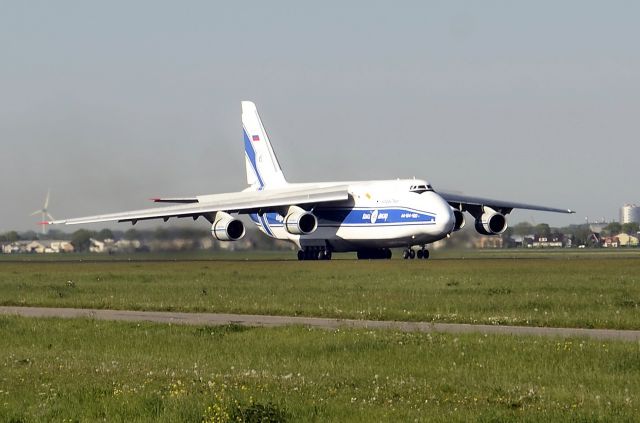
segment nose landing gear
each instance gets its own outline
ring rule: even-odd
[[[413,258],[422,259],[428,259],[430,255],[429,250],[424,246],[423,245],[421,249],[415,250],[411,248],[408,248],[403,251],[403,258],[406,259],[415,259]]]

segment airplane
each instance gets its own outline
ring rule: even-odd
[[[254,103],[250,101],[241,101],[247,188],[239,192],[172,198],[152,198],[155,203],[171,203],[172,205],[125,212],[42,222],[44,224],[85,224],[111,221],[135,223],[142,220],[180,218],[191,218],[195,220],[202,216],[210,223],[212,236],[219,241],[237,241],[245,235],[245,225],[238,215],[246,215],[267,236],[292,242],[298,248],[297,259],[302,260],[329,260],[334,252],[357,252],[357,259],[391,259],[393,248],[404,248],[403,259],[426,259],[430,256],[427,245],[450,236],[465,225],[465,211],[474,219],[476,231],[484,235],[499,235],[507,229],[506,216],[514,209],[524,209],[562,213],[575,213],[571,210],[477,197],[435,190],[426,180],[410,179],[301,183],[287,182]]]

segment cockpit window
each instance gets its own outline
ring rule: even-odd
[[[419,185],[414,185],[410,187],[410,192],[414,192],[420,194],[424,192],[430,191],[434,191],[431,185],[430,184],[424,185],[425,184],[421,184]]]

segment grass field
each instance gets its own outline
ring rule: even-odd
[[[296,250],[240,250],[236,251],[216,250],[196,250],[179,252],[153,252],[128,254],[124,253],[112,254],[88,253],[54,254],[0,254],[0,262],[59,262],[63,261],[72,262],[87,261],[92,262],[137,261],[244,261],[267,260],[281,260],[296,261]],[[569,249],[565,248],[541,249],[533,249],[516,248],[512,249],[444,249],[432,251],[431,260],[451,259],[510,258],[580,259],[595,258],[640,258],[640,248],[628,248],[608,249],[604,248],[590,249]],[[353,253],[333,253],[333,260],[354,260],[357,255]],[[393,260],[401,260],[402,249],[393,249]]]
[[[232,417],[272,417],[276,421],[531,421],[636,421],[640,413],[640,344],[630,343],[501,336],[428,334],[351,330],[330,331],[296,328],[197,327],[93,321],[0,317],[0,420],[17,422],[56,421],[225,421]]]
[[[603,328],[640,329],[640,257],[634,252],[615,254],[604,252],[583,253],[510,251],[501,253],[469,253],[461,258],[454,258],[406,262],[401,260],[381,261],[338,260],[329,262],[306,262],[267,260],[255,261],[230,260],[158,261],[50,262],[46,261],[0,262],[0,305],[17,305],[240,313],[374,319]]]
[[[256,421],[267,417],[275,421],[532,421],[637,421],[640,414],[640,343],[530,337],[431,334],[354,330],[325,331],[302,328],[191,327],[160,324],[0,317],[0,422],[75,421]],[[635,252],[494,251],[490,252],[447,252],[430,261],[362,261],[302,262],[277,260],[283,253],[251,255],[179,255],[177,261],[154,255],[135,256],[137,260],[113,261],[123,257],[66,255],[63,261],[51,261],[50,257],[21,256],[18,260],[0,258],[0,304],[65,307],[224,312],[506,324],[640,329],[640,256]]]

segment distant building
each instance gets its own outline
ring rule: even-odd
[[[114,246],[117,251],[124,252],[131,252],[139,250],[142,246],[142,243],[138,240],[132,240],[120,239],[114,243]]]
[[[531,248],[561,248],[567,246],[571,246],[570,239],[565,237],[561,234],[553,234],[551,235],[535,235],[532,243],[528,246]]]
[[[619,246],[624,247],[631,246],[635,247],[639,245],[639,238],[635,236],[630,235],[623,233],[616,235],[616,238],[618,238],[619,244]]]
[[[607,248],[618,248],[620,245],[620,241],[618,237],[616,236],[610,236],[602,238],[602,247]]]
[[[14,254],[22,252],[26,252],[26,248],[25,248],[27,243],[23,242],[15,241],[17,242],[7,243],[2,245],[2,252],[5,254]]]
[[[535,235],[512,235],[510,238],[510,245],[517,248],[522,247],[526,247],[530,248],[535,239]]]
[[[512,235],[510,238],[510,243],[515,247],[522,247],[524,243],[524,236],[520,235]]]
[[[574,246],[574,242],[573,237],[574,236],[566,234],[562,234],[563,244],[564,247],[570,248]]]
[[[89,251],[95,253],[108,253],[112,251],[113,246],[115,242],[113,239],[106,239],[102,241],[91,238],[90,239]]]
[[[50,251],[46,251],[44,252],[61,253],[70,253],[74,252],[75,249],[71,242],[67,241],[49,241],[49,247]]]
[[[472,241],[474,248],[484,249],[489,248],[503,248],[504,241],[501,237],[493,236],[495,237],[484,236],[476,238]]]
[[[18,241],[2,245],[2,253],[8,254],[29,253],[41,254],[52,253],[70,253],[74,251],[74,247],[69,241],[51,240],[35,240],[33,241]]]
[[[640,207],[634,204],[625,204],[620,210],[620,223],[624,224],[625,223],[640,223]]]

